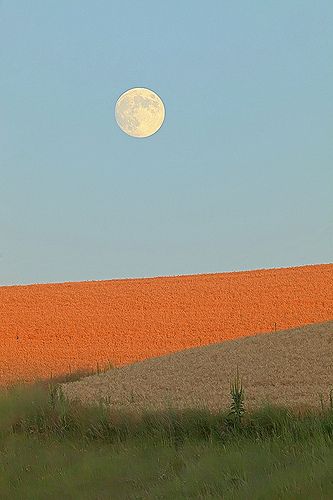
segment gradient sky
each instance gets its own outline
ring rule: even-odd
[[[333,2],[303,0],[179,2],[84,0],[32,1],[0,0],[0,285],[5,285],[224,272],[333,262]],[[119,94],[132,87],[147,87],[158,93],[166,105],[165,123],[155,135],[144,139],[131,138],[119,129],[114,118],[114,107]]]

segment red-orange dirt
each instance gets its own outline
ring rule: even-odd
[[[0,286],[0,384],[4,385],[19,380],[32,381],[38,377],[44,378],[87,367],[96,368],[97,362],[101,366],[109,361],[118,366],[180,350],[256,334],[285,329],[333,319],[333,264],[324,264],[299,267],[185,276],[14,286]]]

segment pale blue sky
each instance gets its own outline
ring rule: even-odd
[[[6,285],[210,273],[333,262],[333,1],[307,0],[175,2],[87,0],[30,1],[0,0],[0,285]],[[114,105],[121,92],[136,86],[148,87],[158,93],[166,106],[166,120],[158,133],[145,139],[130,138],[119,129],[114,118]]]

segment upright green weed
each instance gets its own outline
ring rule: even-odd
[[[230,393],[232,398],[231,409],[229,415],[233,416],[238,427],[240,426],[242,417],[245,413],[244,404],[244,392],[243,388],[240,384],[238,372],[238,364],[237,367],[237,376],[233,385],[230,382]]]

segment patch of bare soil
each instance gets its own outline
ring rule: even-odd
[[[329,392],[333,387],[333,320],[323,323],[306,325],[302,327],[256,335],[188,349],[116,368],[102,374],[90,376],[82,380],[61,385],[64,393],[70,400],[77,398],[86,404],[97,401],[102,397],[109,397],[111,408],[137,412],[144,410],[161,410],[171,406],[176,409],[195,408],[207,408],[212,412],[230,409],[230,383],[235,380],[237,364],[245,396],[244,402],[245,410],[257,409],[266,401],[291,408],[313,408],[320,409],[319,393],[323,393],[325,407],[329,406]]]

